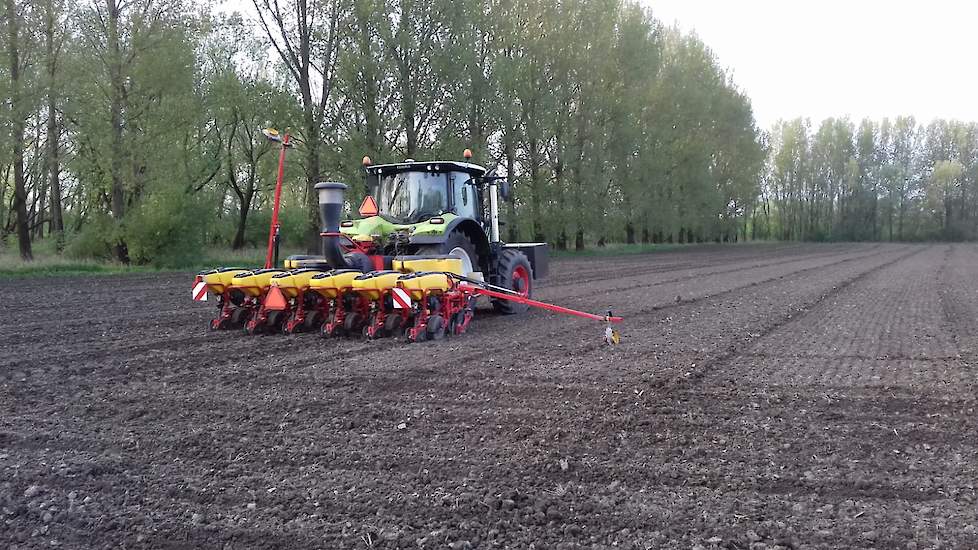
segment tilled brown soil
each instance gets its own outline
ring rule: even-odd
[[[978,350],[978,246],[877,244],[702,247],[674,253],[553,262],[553,276],[538,288],[538,298],[602,313],[609,307],[626,318],[620,347],[604,346],[602,324],[541,312],[513,318],[481,312],[468,335],[415,346],[397,341],[323,340],[314,335],[248,337],[236,332],[210,333],[204,328],[213,308],[190,302],[188,275],[155,275],[0,282],[0,548],[141,548],[973,548],[978,547],[978,450],[975,355]]]

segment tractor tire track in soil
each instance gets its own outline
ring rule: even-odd
[[[623,345],[613,349],[600,344],[602,325],[543,313],[510,318],[481,312],[468,335],[417,346],[395,341],[322,340],[312,335],[249,338],[237,332],[208,333],[204,327],[211,310],[188,302],[189,274],[0,282],[6,315],[0,341],[0,522],[1,548],[631,548],[971,548],[977,546],[975,378],[978,248],[973,245],[801,245],[708,246],[648,255],[555,260],[552,278],[538,288],[540,299],[596,311],[611,305],[625,317]]]
[[[746,338],[737,342],[715,357],[702,363],[694,370],[690,372],[686,379],[693,382],[701,378],[711,370],[719,367],[739,356],[755,342],[766,337],[790,323],[797,323],[808,315],[822,303],[846,291],[851,286],[884,269],[916,255],[924,251],[924,249],[916,248],[907,253],[888,260],[884,263],[874,265],[871,269],[863,271],[833,286],[826,292],[817,296],[811,302],[803,304],[792,312],[781,317],[773,319],[770,323],[755,333],[749,333]]]

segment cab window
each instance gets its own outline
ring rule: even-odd
[[[477,213],[478,209],[476,188],[469,183],[471,176],[463,172],[452,172],[452,179],[454,210],[458,216],[470,218],[478,218]]]

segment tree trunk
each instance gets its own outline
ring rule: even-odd
[[[43,175],[46,171],[46,165],[47,159],[43,158],[40,171],[37,166],[32,166],[32,173],[35,174],[34,183],[35,192],[33,201],[29,210],[30,229],[33,239],[42,239],[44,236],[44,226],[47,221],[45,215],[47,207],[47,180]]]
[[[416,108],[414,94],[408,77],[403,77],[402,92],[403,96],[402,100],[403,120],[406,142],[405,154],[407,158],[415,158],[418,146],[416,118]]]
[[[299,81],[303,112],[303,144],[305,152],[305,168],[307,179],[305,194],[306,211],[307,221],[305,235],[305,247],[309,253],[316,253],[321,247],[319,235],[320,227],[318,216],[318,199],[314,188],[319,178],[320,162],[321,124],[316,112],[317,108],[312,96],[308,67],[305,72],[300,74]],[[304,42],[299,46],[304,60],[308,60],[308,44]]]
[[[946,186],[944,196],[944,224],[943,231],[945,240],[950,240],[952,237],[952,198],[950,193],[950,189]],[[902,212],[901,214],[901,232],[902,230]]]
[[[306,153],[306,168],[308,176],[307,186],[305,195],[307,216],[308,220],[306,232],[306,248],[309,253],[320,253],[322,246],[319,234],[321,230],[318,212],[319,212],[318,198],[315,189],[320,173],[320,126],[314,122],[309,122],[306,129],[307,134],[305,143]]]
[[[111,183],[111,215],[118,224],[122,222],[126,208],[124,188],[124,114],[125,86],[119,28],[120,6],[117,0],[107,0],[108,22],[108,39],[110,83],[111,163],[110,169]],[[129,263],[128,250],[123,235],[116,235],[115,254],[117,260],[123,263]]]
[[[45,222],[45,212],[47,208],[47,181],[42,179],[43,176],[39,176],[35,185],[41,187],[36,192],[36,208],[32,208],[33,212],[32,219],[34,235],[36,239],[41,239],[44,235],[43,231]]]
[[[898,240],[903,241],[904,239],[904,232],[905,206],[906,202],[905,195],[901,192],[899,212],[898,219]]]
[[[406,143],[406,158],[414,158],[417,151],[418,143],[416,113],[417,109],[416,100],[416,92],[412,79],[413,67],[408,49],[407,42],[413,39],[412,34],[414,30],[410,24],[409,8],[405,2],[401,4],[400,26],[399,30],[402,38],[400,68],[401,106]]]
[[[530,138],[528,145],[528,153],[530,165],[531,195],[531,211],[533,232],[533,236],[536,242],[544,242],[546,239],[543,227],[542,218],[542,203],[540,177],[540,146],[539,141],[535,138]]]
[[[62,199],[61,195],[59,145],[60,132],[57,117],[56,100],[53,91],[49,91],[48,100],[47,144],[51,218],[50,233],[55,237],[57,250],[62,251],[64,243],[64,228]]]
[[[62,136],[58,124],[58,109],[57,86],[54,81],[58,68],[58,50],[54,42],[54,34],[55,18],[53,1],[48,1],[44,17],[44,45],[45,49],[48,75],[48,105],[47,146],[48,186],[51,190],[51,226],[48,232],[54,236],[58,252],[64,248],[64,231],[65,227],[64,216],[61,204],[61,165],[59,141]]]
[[[305,237],[307,250],[314,252],[321,249],[319,234],[318,201],[314,187],[320,176],[321,148],[325,118],[325,111],[333,84],[332,62],[337,47],[334,33],[336,26],[335,12],[329,7],[328,24],[317,26],[313,23],[316,7],[325,4],[335,6],[335,2],[313,3],[314,9],[310,12],[308,0],[297,0],[281,3],[275,0],[252,0],[260,21],[267,37],[277,51],[282,62],[287,66],[299,89],[303,114],[302,135],[305,152],[304,160],[307,183],[305,188],[306,224]],[[311,90],[314,81],[323,90],[318,100],[313,97]],[[329,36],[321,49],[317,40],[323,33]],[[292,15],[282,11],[284,6],[294,11]],[[318,57],[316,63],[311,59],[314,52]]]
[[[560,250],[566,250],[568,245],[568,238],[566,230],[562,229],[559,235],[555,244],[555,249]]]
[[[8,32],[8,49],[10,68],[12,127],[11,136],[13,143],[14,194],[13,209],[16,214],[16,226],[18,237],[20,257],[27,262],[33,260],[27,214],[27,197],[24,170],[24,138],[25,128],[20,77],[20,64],[18,12],[14,0],[5,0]]]
[[[363,97],[364,136],[367,147],[366,154],[373,159],[378,159],[382,153],[383,141],[381,128],[382,124],[377,104],[379,95],[378,82],[380,78],[374,60],[372,41],[371,10],[358,9],[356,10],[357,24],[357,41],[361,63],[361,78],[358,83]]]
[[[240,204],[238,220],[235,236],[232,243],[232,249],[237,250],[242,248],[245,243],[245,235],[248,216],[250,212],[250,207],[254,193],[254,188],[253,186],[246,190],[240,199]]]
[[[894,238],[893,210],[892,198],[888,206],[887,211],[889,231],[889,241],[892,242]]]
[[[515,173],[515,143],[516,139],[515,132],[510,125],[507,125],[507,134],[504,139],[505,143],[505,153],[507,165],[507,176],[512,183]],[[515,198],[511,190],[509,199],[507,201],[507,230],[509,242],[515,242],[519,241],[519,233],[515,207]]]
[[[565,189],[564,182],[565,178],[564,159],[563,134],[562,125],[558,124],[555,131],[554,139],[556,151],[556,158],[553,164],[553,172],[554,176],[553,187],[556,191],[556,209],[557,215],[553,217],[556,225],[555,231],[559,228],[557,248],[561,250],[566,250],[568,244],[567,227],[567,222],[564,212],[566,211],[565,200]],[[580,225],[580,218],[577,223]]]

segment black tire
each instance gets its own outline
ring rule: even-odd
[[[349,312],[344,320],[344,329],[348,334],[352,334],[359,330],[365,321],[359,313],[353,312]]]
[[[250,313],[248,309],[240,307],[237,307],[232,310],[230,318],[228,321],[228,328],[241,328],[247,320]]]
[[[478,254],[476,245],[466,234],[460,231],[452,231],[443,243],[435,245],[424,245],[417,247],[417,255],[445,255],[455,248],[461,248],[467,253],[472,264],[473,271],[482,271],[481,263],[481,259]]]
[[[348,269],[355,269],[365,273],[373,270],[374,268],[372,260],[365,254],[356,252],[350,254],[345,258],[348,264]]]
[[[329,326],[330,320],[325,320],[319,329],[320,335],[323,338],[332,338],[340,336],[343,330],[342,327],[337,326],[332,328],[332,331],[329,331]]]
[[[525,254],[520,251],[512,249],[502,249],[499,254],[496,272],[499,276],[498,285],[521,294],[528,298],[532,298],[533,277],[531,265]],[[493,299],[492,303],[495,310],[504,314],[516,314],[523,313],[530,309],[528,305],[501,299]]]
[[[280,311],[273,311],[268,314],[267,325],[266,330],[271,333],[277,333],[282,332],[282,328],[286,320],[286,316],[284,312]]]
[[[441,340],[446,334],[445,319],[440,315],[431,315],[428,319],[426,330],[428,339],[433,340]]]
[[[384,328],[385,332],[394,337],[400,337],[403,333],[403,318],[399,315],[390,315],[385,319]]]
[[[303,331],[312,332],[321,326],[324,322],[322,315],[319,311],[307,311],[302,325]]]
[[[250,336],[254,336],[262,333],[264,327],[256,322],[253,322],[253,317],[257,316],[257,312],[251,315],[244,324],[242,330],[246,335]]]

